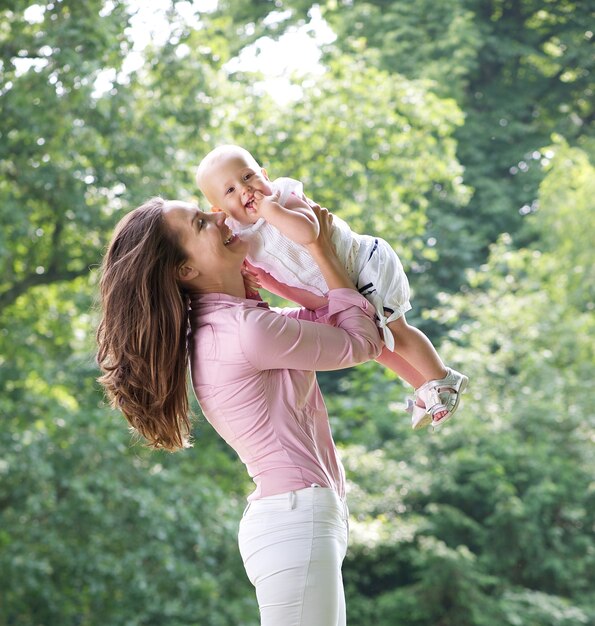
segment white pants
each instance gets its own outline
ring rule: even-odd
[[[255,500],[248,504],[240,523],[239,536],[239,547],[247,574],[255,588],[261,616],[261,626],[346,626],[345,602],[341,566],[346,553],[348,536],[348,511],[346,505],[333,490],[316,486]]]

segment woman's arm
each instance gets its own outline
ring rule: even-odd
[[[328,308],[311,313],[317,318],[316,323],[279,315],[272,311],[251,309],[244,318],[241,339],[244,352],[253,365],[260,369],[283,369],[330,370],[346,368],[376,357],[382,348],[382,341],[374,320],[374,307],[356,290],[343,265],[338,259],[331,240],[332,215],[315,204],[312,208],[320,224],[320,232],[317,240],[307,247],[318,264],[330,290],[328,296]]]
[[[257,369],[264,370],[274,369],[325,370],[333,370],[345,368],[376,358],[382,347],[382,340],[374,320],[375,309],[368,301],[354,290],[342,288],[330,291],[328,308],[324,317],[319,317],[315,322],[278,314],[274,311],[255,307],[246,310],[241,321],[240,343],[245,356]]]
[[[344,265],[337,256],[335,248],[331,238],[333,215],[325,208],[321,208],[318,204],[312,203],[311,208],[317,219],[319,224],[319,233],[318,237],[306,246],[310,254],[318,265],[327,285],[329,290],[346,288],[356,291],[356,288],[348,274]]]
[[[262,269],[245,262],[245,264],[258,284],[258,288],[262,288],[272,293],[312,311],[328,304],[328,298],[316,295],[311,292],[304,289],[289,286],[284,283],[280,282],[267,272]]]

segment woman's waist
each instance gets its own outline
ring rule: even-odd
[[[249,510],[252,515],[261,513],[265,514],[296,509],[305,509],[317,507],[323,507],[328,510],[334,510],[344,519],[348,519],[348,508],[345,500],[334,488],[321,486],[315,482],[305,487],[250,500],[244,512],[244,517]]]
[[[256,487],[254,491],[248,496],[248,501],[259,501],[263,499],[273,499],[285,493],[303,490],[315,485],[322,489],[326,489],[338,494],[340,498],[344,497],[345,490],[343,469],[338,463],[336,467],[324,467],[312,464],[300,467],[284,466],[267,469],[256,474],[250,471],[249,463],[248,468]]]

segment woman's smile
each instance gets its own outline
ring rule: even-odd
[[[228,237],[225,239],[224,244],[226,246],[232,245],[235,241],[239,239],[239,237],[233,233],[230,233]]]

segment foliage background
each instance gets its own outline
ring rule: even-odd
[[[218,142],[233,141],[248,146],[272,174],[302,178],[308,194],[350,221],[356,229],[381,234],[399,250],[415,292],[413,320],[430,334],[449,363],[471,374],[472,384],[458,416],[439,433],[412,433],[401,405],[409,389],[375,363],[320,377],[350,482],[351,540],[344,571],[352,626],[572,626],[595,623],[594,354],[594,220],[592,3],[567,0],[492,0],[392,1],[220,0],[215,11],[173,0],[162,18],[162,35],[144,50],[142,62],[130,72],[126,59],[135,47],[129,22],[135,9],[120,0],[25,2],[0,2],[0,625],[255,626],[258,622],[254,598],[236,550],[237,522],[250,488],[241,465],[199,417],[194,449],[175,455],[153,453],[133,444],[121,418],[106,407],[94,378],[97,267],[113,226],[123,214],[153,194],[197,200],[192,171],[201,155]],[[292,77],[301,97],[283,104],[274,100],[256,73],[226,64],[251,45],[311,23],[318,11],[337,36],[323,51],[324,74]]]

